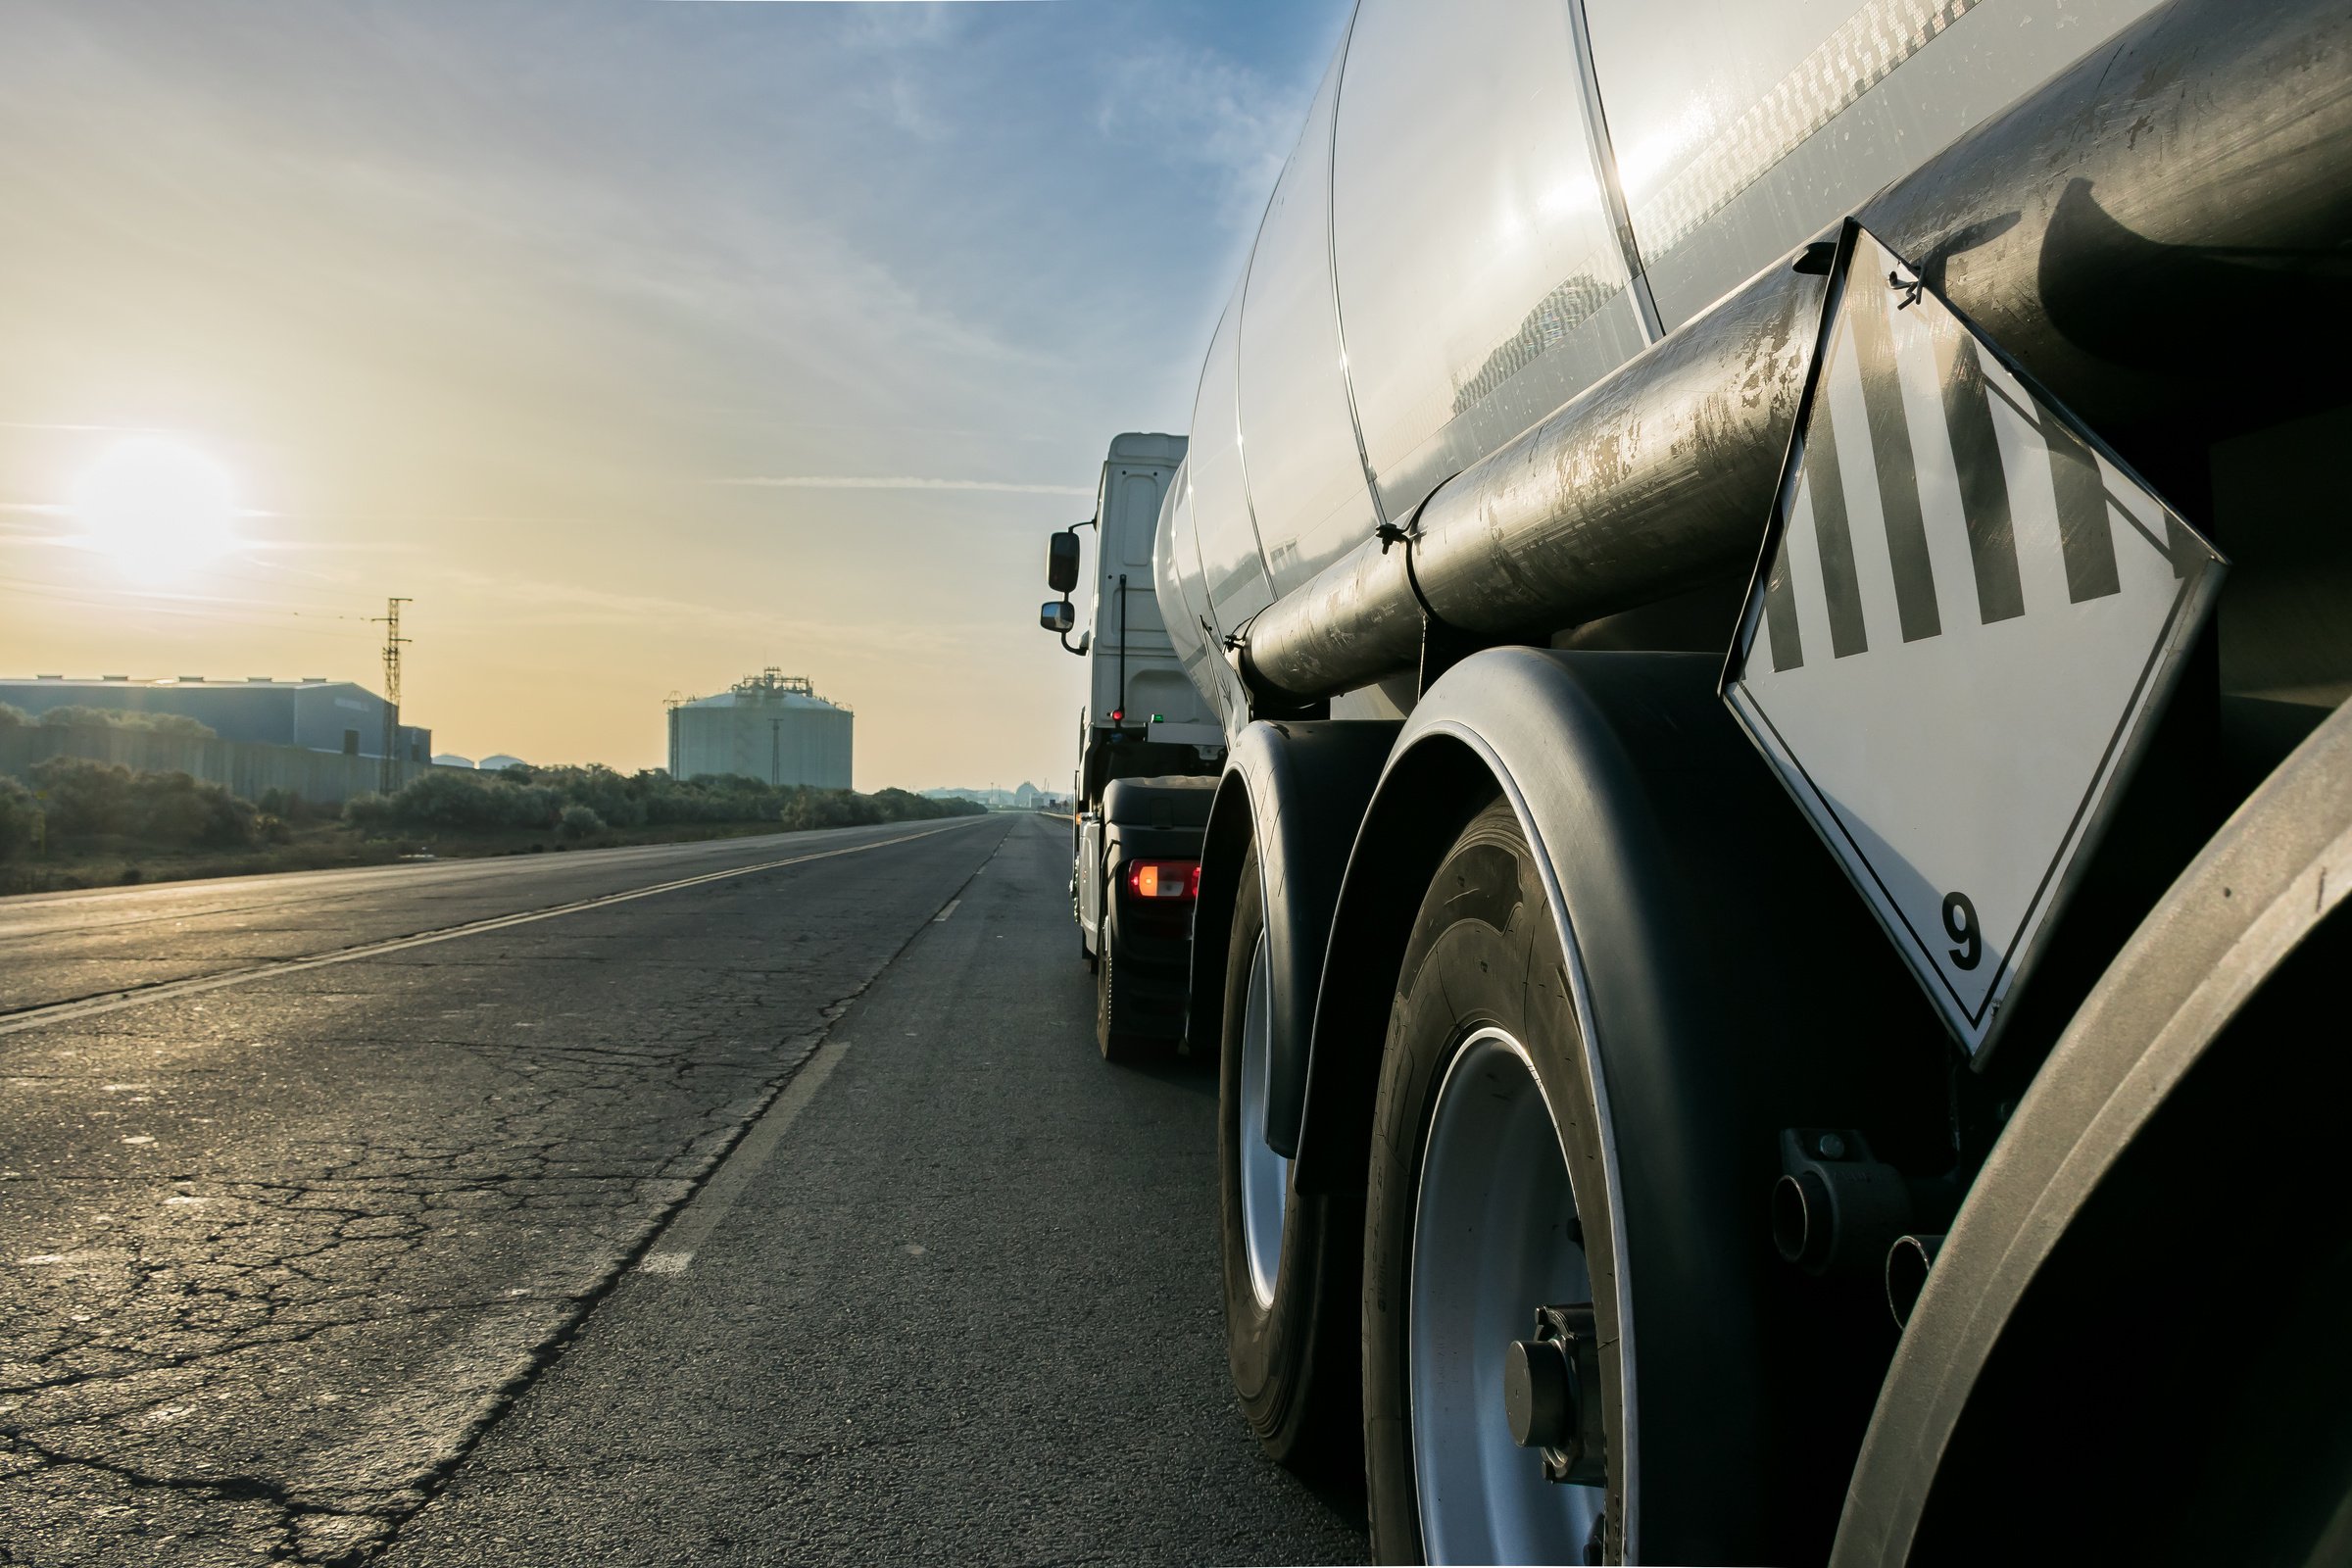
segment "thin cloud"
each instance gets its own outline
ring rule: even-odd
[[[949,479],[909,476],[868,476],[804,475],[796,476],[757,476],[718,478],[709,482],[729,486],[778,488],[915,490],[937,490],[1080,496],[1093,496],[1094,490],[1080,486],[969,479]]]
[[[1148,148],[1166,163],[1201,165],[1214,172],[1224,187],[1222,216],[1227,222],[1245,228],[1255,221],[1299,132],[1314,86],[1312,79],[1285,86],[1208,47],[1160,40],[1111,62],[1102,80],[1097,119],[1102,133]]]

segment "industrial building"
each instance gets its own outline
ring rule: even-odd
[[[137,680],[119,675],[88,679],[40,674],[30,678],[0,679],[0,700],[37,718],[55,709],[74,707],[182,715],[204,724],[223,740],[293,747],[367,758],[382,758],[389,703],[356,683],[313,677],[290,681],[262,676],[229,681],[198,675]],[[398,728],[397,755],[402,760],[424,763],[431,756],[431,730],[404,724]]]
[[[746,776],[775,785],[848,789],[852,779],[852,710],[817,697],[808,677],[785,676],[772,666],[715,696],[671,703],[668,710],[669,772],[677,778],[728,774]]]

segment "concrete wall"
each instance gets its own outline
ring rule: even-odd
[[[301,796],[315,807],[337,808],[354,795],[381,788],[383,763],[377,759],[350,757],[294,747],[220,740],[203,740],[114,728],[13,725],[0,728],[0,773],[30,782],[31,767],[50,757],[69,756],[118,763],[139,771],[178,771],[227,787],[233,794],[252,801],[272,788]],[[431,770],[430,764],[405,761],[395,764],[400,785]]]

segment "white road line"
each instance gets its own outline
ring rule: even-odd
[[[853,1042],[830,1038],[822,1043],[747,1135],[726,1157],[715,1174],[664,1230],[660,1240],[638,1264],[638,1272],[672,1275],[685,1273],[692,1258],[742,1195],[752,1179],[773,1155],[801,1112],[822,1087]]]
[[[959,897],[950,901],[934,918],[933,924],[943,922],[951,917],[960,903]]]
[[[470,922],[430,932],[364,945],[315,956],[282,961],[30,1009],[0,1018],[0,1036],[8,1034],[339,963],[361,959],[598,908],[720,880],[893,846],[968,825],[979,818],[873,842],[729,868],[532,911]]]

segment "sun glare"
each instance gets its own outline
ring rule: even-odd
[[[74,508],[90,545],[111,555],[132,575],[151,580],[168,577],[202,565],[234,547],[235,498],[229,472],[212,458],[181,443],[157,437],[138,437],[116,444],[84,474],[74,491]]]

